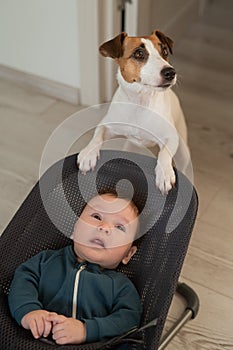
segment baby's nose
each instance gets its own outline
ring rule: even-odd
[[[110,229],[109,225],[101,223],[103,224],[99,225],[98,230],[101,232],[103,232],[107,234],[108,235],[112,234],[111,233],[111,227]]]

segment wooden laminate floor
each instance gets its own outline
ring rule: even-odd
[[[201,349],[216,350],[228,350],[233,349],[233,207],[233,104],[232,96],[233,88],[233,2],[229,0],[219,1],[215,0],[201,20],[190,28],[175,51],[173,62],[179,73],[180,77],[176,91],[180,97],[188,123],[189,137],[196,187],[199,195],[200,205],[197,222],[194,231],[189,250],[182,270],[181,281],[186,282],[198,293],[200,300],[200,311],[196,319],[188,323],[168,347],[168,350],[197,350]],[[169,315],[169,320],[174,320],[179,302],[176,297]]]
[[[189,142],[192,155],[196,187],[199,195],[200,205],[197,221],[180,279],[193,287],[200,297],[201,307],[197,318],[187,324],[169,346],[167,350],[233,350],[233,176],[233,105],[232,101],[233,83],[233,2],[229,0],[214,0],[204,17],[190,28],[174,51],[173,63],[179,74],[179,81],[176,88],[185,112],[189,131]],[[14,213],[38,178],[40,161],[45,144],[55,128],[64,120],[78,109],[77,107],[24,88],[0,78],[0,186],[1,190],[0,203],[0,232],[4,229]],[[174,321],[180,301],[174,298],[166,328]]]

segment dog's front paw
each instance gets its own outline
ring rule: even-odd
[[[99,157],[99,149],[95,148],[89,148],[88,146],[82,150],[79,154],[77,158],[77,161],[80,171],[85,175],[87,171],[94,170],[96,164]]]
[[[174,185],[176,181],[176,178],[175,173],[172,166],[166,167],[168,168],[163,168],[162,166],[157,163],[157,165],[155,169],[156,177],[156,186],[158,187],[162,194],[167,194],[169,191]]]

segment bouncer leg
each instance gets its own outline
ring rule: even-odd
[[[184,283],[178,283],[178,285],[176,291],[179,294],[186,300],[187,304],[186,308],[180,317],[168,332],[162,339],[159,346],[158,350],[162,350],[166,348],[166,347],[183,326],[191,319],[195,318],[198,312],[199,308],[199,299],[197,295],[194,290]]]

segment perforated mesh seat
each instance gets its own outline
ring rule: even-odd
[[[16,267],[30,257],[45,249],[58,249],[72,243],[69,236],[72,232],[73,225],[85,204],[96,192],[112,191],[133,193],[133,198],[140,210],[141,232],[147,232],[143,237],[139,249],[127,266],[119,266],[119,270],[127,274],[135,285],[140,295],[143,305],[142,326],[158,317],[157,325],[140,332],[143,344],[137,344],[129,343],[130,349],[136,349],[153,350],[157,349],[167,314],[185,256],[196,216],[198,200],[195,190],[185,176],[178,172],[176,185],[165,197],[155,188],[155,177],[154,170],[157,160],[149,157],[126,152],[112,151],[102,151],[96,170],[84,176],[79,173],[76,164],[76,155],[69,156],[64,160],[59,161],[46,172],[32,190],[17,212],[0,238],[0,346],[1,350],[72,349],[88,349],[107,348],[99,343],[91,344],[62,346],[46,344],[32,338],[31,333],[18,326],[10,316],[7,303],[7,296],[12,278]]]

